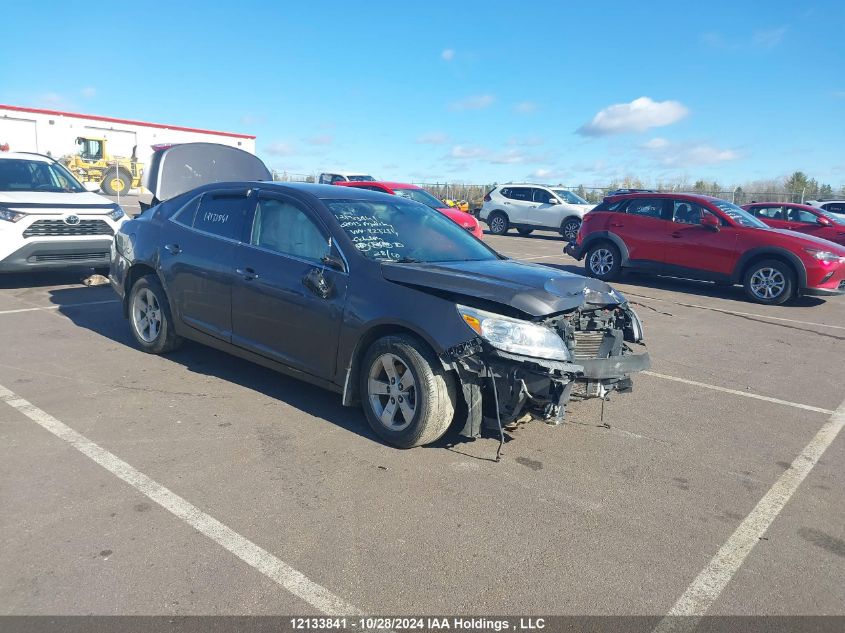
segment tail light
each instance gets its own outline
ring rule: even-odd
[[[491,201],[491,197],[489,193],[484,196],[483,201],[487,202]]]

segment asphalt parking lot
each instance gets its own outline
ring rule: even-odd
[[[81,272],[0,277],[0,444],[0,611],[4,614],[314,614],[353,608],[370,614],[667,614],[690,594],[712,614],[845,614],[844,435],[816,435],[843,418],[841,372],[845,338],[845,296],[772,308],[746,302],[740,288],[715,288],[710,284],[630,276],[616,284],[641,314],[653,363],[651,374],[636,376],[634,392],[607,402],[602,425],[599,401],[576,403],[560,428],[534,422],[512,433],[500,463],[494,463],[495,438],[400,451],[376,440],[359,410],[341,407],[339,396],[190,342],[167,358],[138,351],[110,287],[83,287]],[[510,257],[579,272],[582,265],[561,253],[563,242],[551,233],[485,238]],[[727,564],[709,565],[719,552]]]

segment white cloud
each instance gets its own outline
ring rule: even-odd
[[[529,101],[523,101],[514,106],[514,111],[521,114],[527,114],[532,113],[536,111],[538,106],[535,102]]]
[[[661,138],[654,138],[640,146],[645,150],[660,164],[666,167],[679,168],[712,165],[739,159],[740,155],[736,150],[718,148],[706,143],[674,143]]]
[[[454,49],[447,48],[442,51],[440,56],[442,60],[446,61],[450,61],[454,59],[455,53]]]
[[[449,142],[450,139],[448,135],[442,132],[430,132],[421,135],[416,139],[416,143],[421,144],[441,145]]]
[[[450,151],[446,158],[463,160],[468,159],[477,159],[485,156],[489,153],[484,148],[472,146],[455,145]]]
[[[97,92],[96,88],[88,86],[90,87],[84,87],[80,92],[83,98],[89,99],[95,97]]]
[[[465,110],[477,110],[486,108],[492,105],[495,101],[495,96],[488,94],[470,96],[454,102],[449,105],[450,109],[458,111]]]
[[[265,151],[271,155],[280,156],[290,156],[296,154],[296,150],[290,143],[283,141],[278,141],[266,146]]]
[[[648,97],[641,97],[629,103],[611,105],[598,112],[591,121],[577,130],[579,134],[590,136],[600,136],[631,132],[641,132],[656,127],[660,127],[672,124],[682,119],[690,112],[684,105],[677,101],[670,100],[657,102]]]
[[[566,172],[560,169],[538,168],[527,175],[527,179],[542,182],[548,182],[553,180],[560,181],[564,179],[567,176]]]
[[[786,27],[781,27],[772,29],[754,31],[751,37],[751,42],[754,46],[759,48],[770,49],[778,45],[783,39],[787,31]]]
[[[490,162],[494,164],[520,164],[527,161],[528,157],[517,149],[512,149],[500,154],[496,155],[490,158]]]

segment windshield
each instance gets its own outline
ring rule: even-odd
[[[420,189],[393,189],[396,195],[416,201],[435,209],[448,207],[448,205],[424,190]]]
[[[759,220],[747,211],[729,202],[722,200],[716,200],[711,203],[721,210],[737,224],[741,226],[759,228],[768,228],[768,225]]]
[[[579,196],[570,191],[561,189],[553,189],[555,194],[566,202],[570,204],[589,204],[588,202]]]
[[[470,233],[442,214],[416,202],[393,197],[389,202],[375,201],[326,199],[324,202],[362,255],[375,261],[412,262],[440,262],[494,260],[498,258],[494,251],[475,238]]]
[[[349,175],[348,178],[349,181],[358,182],[371,182],[375,181],[375,178],[369,175]]]
[[[85,191],[84,187],[76,180],[66,168],[59,164],[33,160],[19,159],[1,159],[0,164],[0,191],[14,192],[12,191],[69,192],[80,192]]]

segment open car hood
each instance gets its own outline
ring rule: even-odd
[[[509,260],[428,263],[382,263],[382,273],[385,279],[407,285],[438,290],[477,298],[509,306],[534,317],[538,317],[566,311],[589,304],[599,305],[617,305],[625,303],[624,297],[604,282],[544,266]]]
[[[144,185],[158,201],[165,201],[203,185],[221,182],[254,181],[272,181],[272,175],[262,161],[256,156],[238,148],[212,143],[186,143],[175,145],[154,153],[145,175]]]

